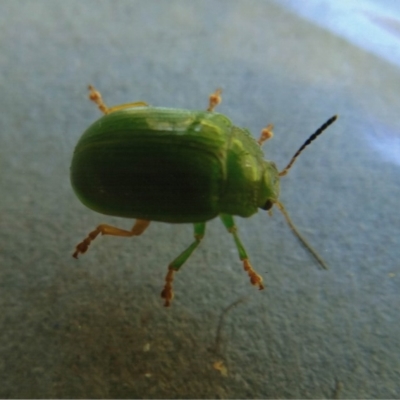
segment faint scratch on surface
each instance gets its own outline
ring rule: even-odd
[[[232,303],[222,311],[219,320],[216,333],[215,345],[214,350],[216,354],[220,354],[221,341],[222,329],[225,317],[228,312],[241,303],[247,300],[247,297],[242,297]]]
[[[226,367],[223,362],[224,361],[217,361],[213,363],[213,368],[221,373],[221,375],[225,376],[226,378],[228,375],[228,371]]]
[[[150,343],[146,343],[143,347],[143,351],[146,352],[148,352],[149,351],[151,346]]]
[[[340,399],[341,392],[343,389],[343,384],[337,379],[335,379],[335,386],[332,393],[332,399]]]

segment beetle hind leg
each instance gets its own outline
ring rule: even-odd
[[[263,280],[261,276],[255,271],[251,265],[246,251],[237,233],[237,228],[235,224],[234,220],[232,216],[227,214],[221,214],[220,217],[228,232],[232,234],[235,242],[236,247],[238,251],[240,260],[243,262],[243,268],[247,273],[250,279],[251,284],[258,286],[259,290],[264,289]]]
[[[99,225],[96,229],[89,233],[87,237],[81,242],[76,246],[76,249],[73,255],[74,258],[78,258],[78,255],[87,252],[88,248],[91,243],[100,233],[103,235],[110,235],[124,237],[128,237],[141,235],[146,229],[149,225],[150,221],[146,220],[142,220],[138,219],[130,231],[124,230],[119,228],[104,224]]]
[[[169,264],[168,268],[168,272],[165,279],[165,283],[163,291],[161,292],[161,296],[165,301],[164,306],[169,307],[174,295],[172,284],[175,272],[179,271],[179,270],[198,246],[204,236],[206,224],[204,223],[195,223],[194,226],[194,235],[195,241],[192,242],[189,247],[185,249],[182,253]]]

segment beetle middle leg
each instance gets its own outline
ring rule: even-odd
[[[260,136],[260,137],[257,142],[260,146],[262,146],[264,142],[272,138],[273,136],[273,130],[272,132],[273,126],[274,125],[270,124],[269,125],[262,129]]]
[[[171,262],[168,267],[168,272],[165,279],[166,282],[163,291],[161,292],[161,296],[165,301],[164,306],[168,307],[174,296],[172,285],[174,275],[181,267],[187,260],[200,243],[205,233],[206,223],[195,223],[194,226],[194,235],[195,241],[191,243],[189,247],[183,251],[180,255]]]
[[[137,219],[134,225],[130,231],[104,224],[99,225],[96,229],[89,233],[89,235],[80,243],[76,247],[76,249],[73,255],[74,258],[78,258],[78,255],[86,252],[90,244],[100,233],[103,235],[110,235],[124,237],[128,237],[141,235],[146,229],[149,225],[151,221]]]
[[[228,232],[232,234],[234,238],[235,244],[239,254],[239,258],[243,263],[244,270],[249,274],[251,284],[258,285],[259,289],[260,290],[264,289],[263,280],[259,274],[255,272],[251,265],[246,251],[237,233],[237,228],[235,224],[234,220],[232,216],[227,214],[220,214],[220,217]]]
[[[208,112],[213,112],[215,107],[219,104],[221,103],[222,99],[221,95],[222,91],[223,90],[219,88],[213,93],[209,96],[209,106],[207,109]]]

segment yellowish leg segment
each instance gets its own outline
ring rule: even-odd
[[[268,126],[264,128],[261,132],[260,137],[257,142],[261,147],[263,143],[273,137],[273,130],[272,132],[273,126],[274,125],[270,124]]]
[[[246,251],[237,233],[237,228],[235,224],[234,220],[232,216],[227,214],[220,214],[220,218],[230,234],[232,234],[239,254],[240,259],[243,263],[244,270],[249,274],[251,285],[257,285],[260,290],[264,289],[263,280],[261,276],[253,269],[251,265]]]
[[[204,237],[206,224],[204,223],[195,223],[194,226],[194,233],[195,241],[176,258],[172,261],[168,267],[168,272],[165,279],[165,285],[163,291],[161,292],[161,296],[165,301],[164,305],[167,307],[169,306],[174,296],[172,285],[174,275],[181,267],[187,260],[200,243],[203,237]]]
[[[138,236],[142,234],[150,224],[150,221],[146,220],[142,220],[138,219],[130,231],[124,230],[119,228],[104,224],[99,225],[96,229],[89,233],[87,237],[80,243],[76,247],[76,249],[73,255],[74,258],[78,258],[78,255],[86,252],[90,244],[100,233],[103,235],[108,235],[124,237]]]
[[[222,99],[221,95],[222,91],[223,90],[219,88],[213,93],[209,96],[209,106],[206,111],[213,112],[215,107],[219,104],[221,103]]]
[[[128,103],[111,107],[107,107],[103,100],[101,95],[99,91],[98,91],[91,85],[88,86],[89,92],[89,99],[95,103],[103,114],[108,114],[115,111],[127,108],[136,107],[144,107],[148,106],[148,104],[144,102],[140,101],[138,102]]]

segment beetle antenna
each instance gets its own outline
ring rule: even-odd
[[[327,270],[328,268],[326,264],[322,258],[319,255],[311,246],[308,242],[300,233],[292,221],[282,203],[278,202],[275,203],[284,216],[288,224],[295,235],[300,241],[303,245],[314,257],[323,269]]]
[[[312,134],[304,143],[295,154],[292,158],[287,166],[280,172],[279,171],[279,176],[285,176],[290,168],[291,168],[296,159],[305,148],[313,141],[325,130],[334,122],[335,122],[338,117],[336,114],[329,119]]]

